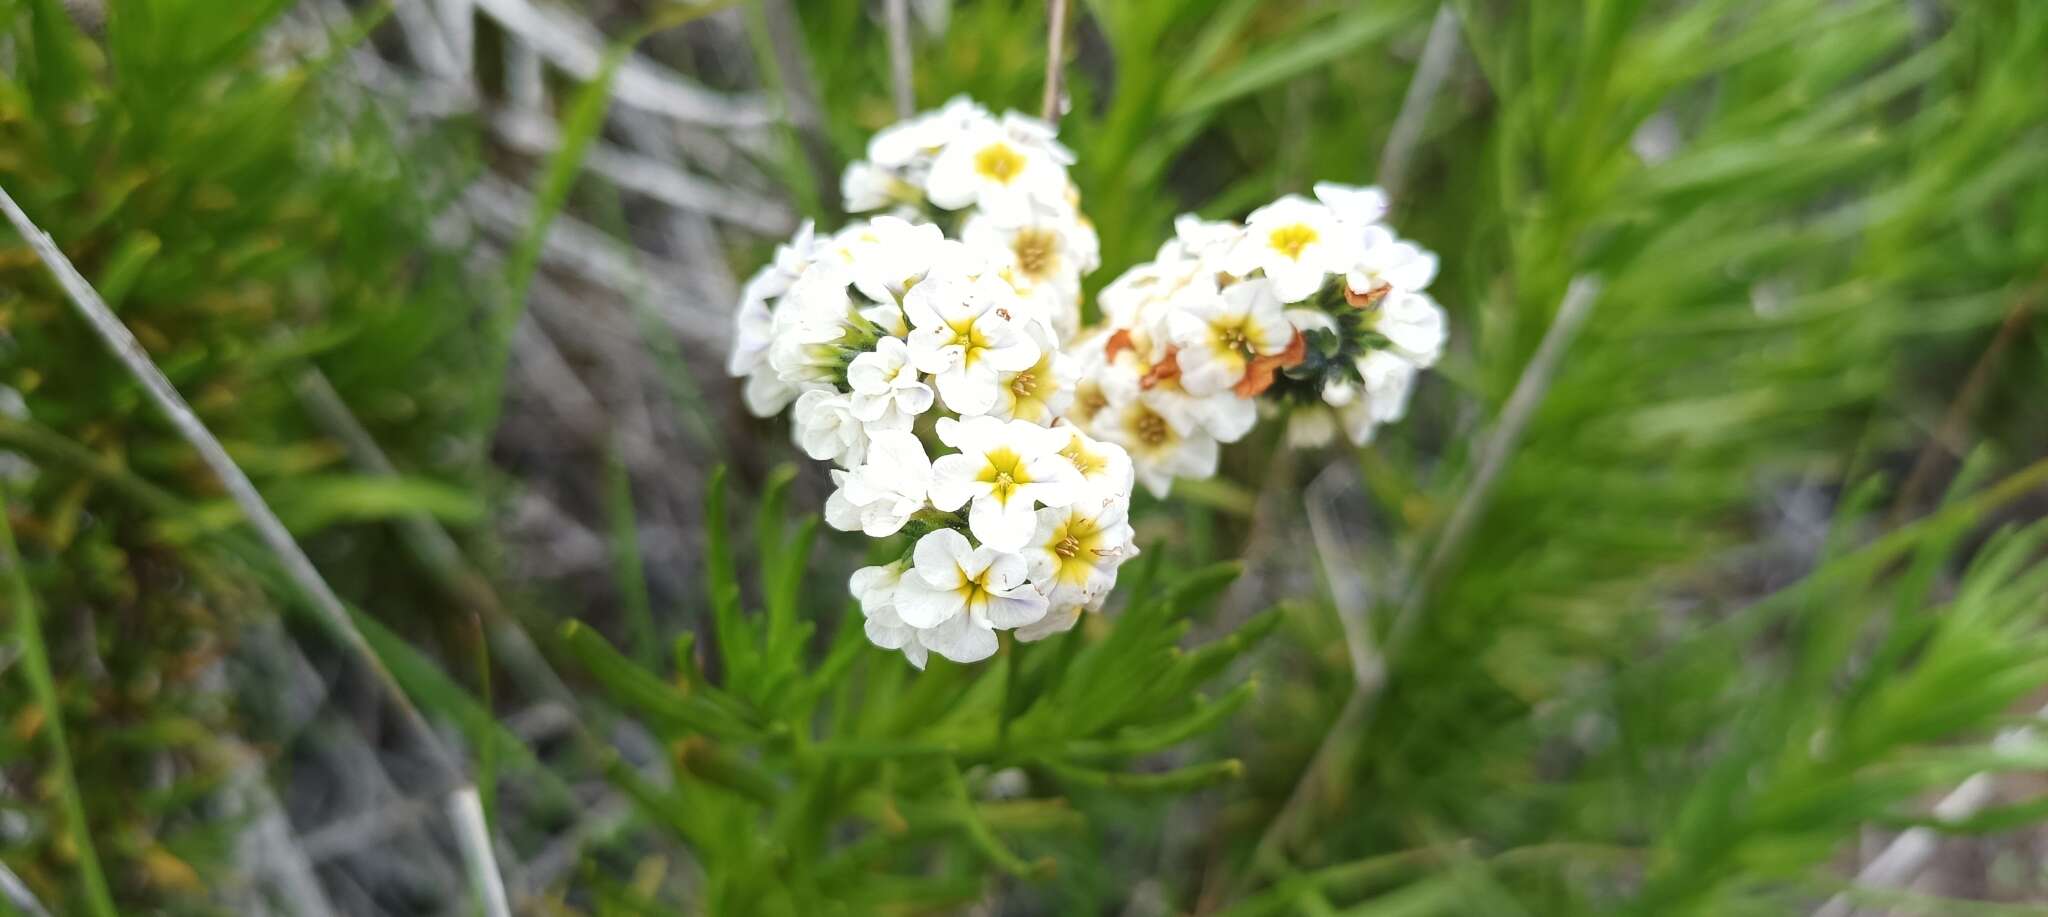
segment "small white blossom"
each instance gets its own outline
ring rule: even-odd
[[[1348,402],[1336,408],[1347,437],[1354,445],[1362,445],[1370,440],[1376,426],[1397,421],[1404,417],[1418,368],[1414,364],[1392,352],[1373,351],[1358,359],[1357,364],[1362,380],[1362,386]]]
[[[975,662],[993,655],[999,645],[994,630],[1015,628],[1035,622],[1046,613],[1047,600],[1030,586],[1026,562],[1016,554],[999,552],[987,546],[972,547],[967,538],[954,529],[938,529],[922,537],[913,550],[914,567],[899,581],[893,596],[893,608],[901,622],[916,629],[918,640],[927,648],[957,662]]]
[[[1355,228],[1364,228],[1380,222],[1386,214],[1389,204],[1388,197],[1382,189],[1376,186],[1357,187],[1330,182],[1317,182],[1313,187],[1316,198],[1330,209],[1339,220]]]
[[[865,460],[851,471],[835,471],[831,474],[837,487],[826,503],[825,516],[828,524],[842,531],[860,531],[876,539],[897,533],[915,513],[924,508],[935,474],[921,441],[911,432],[886,430],[869,433]]]
[[[999,374],[997,382],[997,399],[987,414],[997,418],[1022,420],[1041,425],[1048,425],[1065,411],[1072,400],[1078,374],[1074,359],[1054,347],[1052,334],[1040,325],[1026,325],[1029,334],[1041,349],[1038,362],[1021,370]]]
[[[1127,521],[1128,501],[1115,498],[1038,510],[1036,532],[1022,553],[1029,566],[1030,580],[1055,608],[1096,607],[1114,584],[1114,571],[1136,549],[1132,546],[1133,532]]]
[[[1034,204],[1027,209],[1009,213],[976,212],[961,229],[961,240],[985,259],[1025,298],[1036,301],[1058,335],[1069,338],[1077,332],[1080,318],[1081,278],[1099,265],[1099,241],[1093,228],[1069,207]]]
[[[1172,341],[1177,346],[1181,385],[1192,394],[1203,396],[1226,393],[1244,378],[1251,357],[1281,354],[1293,340],[1294,328],[1286,319],[1268,280],[1254,279],[1233,284],[1213,298],[1192,299],[1170,316],[1168,326]]]
[[[1424,290],[1435,277],[1439,265],[1435,255],[1411,243],[1400,240],[1384,227],[1372,226],[1365,229],[1363,249],[1359,259],[1346,274],[1346,286],[1356,296],[1382,297],[1392,293],[1412,293]]]
[[[893,414],[908,417],[920,415],[932,406],[935,392],[922,380],[912,363],[909,346],[900,338],[886,337],[877,341],[876,349],[856,356],[847,367],[847,383],[852,392],[851,404],[854,415],[863,422],[882,422]]]
[[[902,621],[894,606],[896,592],[904,572],[904,565],[900,563],[866,567],[856,570],[849,580],[849,589],[859,602],[865,619],[864,630],[870,641],[881,648],[900,650],[916,669],[925,669],[929,652],[917,638],[917,631]]]
[[[1129,454],[1120,446],[1093,438],[1077,427],[1063,426],[1054,428],[1062,433],[1066,439],[1058,454],[1072,465],[1080,478],[1083,492],[1077,501],[1093,499],[1098,501],[1115,498],[1128,498],[1134,482],[1134,472]]]
[[[1026,212],[1034,202],[1055,203],[1062,201],[1068,181],[1058,147],[1029,127],[1029,120],[1012,116],[1001,122],[985,117],[973,120],[947,143],[934,160],[925,187],[928,199],[937,207],[952,211],[973,205],[988,213]]]
[[[862,422],[853,414],[851,399],[846,394],[825,390],[813,390],[805,392],[795,400],[793,423],[798,444],[812,459],[833,462],[843,467],[852,467],[864,461],[868,444],[868,433]]]
[[[1181,412],[1162,409],[1158,399],[1149,393],[1127,405],[1110,409],[1106,424],[1098,423],[1099,436],[1124,447],[1130,456],[1137,480],[1156,496],[1165,497],[1175,477],[1205,478],[1214,474],[1218,458],[1218,441],[1184,421],[1176,419]]]
[[[934,477],[930,499],[939,510],[954,511],[967,504],[969,529],[979,542],[1000,551],[1013,552],[1025,546],[1036,527],[1034,512],[1038,506],[1064,506],[1074,501],[1080,489],[1080,474],[1058,451],[1068,443],[1063,432],[1022,421],[1004,421],[984,416],[961,421],[942,417],[936,431],[942,442],[962,451],[940,457],[933,463]]]
[[[1441,354],[1447,335],[1445,317],[1442,309],[1425,293],[1401,293],[1382,300],[1373,328],[1382,335],[1406,358],[1420,367],[1432,366]]]
[[[1286,303],[1301,302],[1317,292],[1329,274],[1342,274],[1356,262],[1360,241],[1347,231],[1330,208],[1296,195],[1288,195],[1253,212],[1248,218],[1244,237],[1233,246],[1225,265],[1231,273],[1243,277],[1260,270],[1272,281],[1275,293]]]
[[[949,410],[962,415],[986,414],[996,404],[1000,374],[1027,369],[1040,359],[1040,347],[1025,330],[1025,305],[1004,283],[990,276],[966,278],[948,275],[932,277],[912,288],[905,298],[905,309],[912,327],[909,340],[912,361],[919,370],[933,375],[938,394]]]

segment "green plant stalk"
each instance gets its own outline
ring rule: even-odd
[[[62,712],[39,621],[39,608],[29,584],[7,512],[5,489],[0,489],[0,565],[4,565],[24,673],[43,715],[50,751],[59,779],[62,809],[67,830],[75,840],[84,895],[93,917],[114,917],[117,913],[90,833],[65,734]]]

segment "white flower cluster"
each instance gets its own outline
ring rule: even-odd
[[[999,629],[1029,640],[1070,629],[1083,611],[1102,607],[1122,563],[1138,553],[1127,517],[1136,482],[1164,497],[1174,478],[1212,476],[1220,444],[1244,438],[1266,408],[1290,412],[1289,438],[1308,445],[1330,440],[1340,426],[1355,444],[1404,413],[1413,376],[1436,361],[1446,338],[1443,312],[1424,291],[1436,273],[1436,256],[1397,237],[1381,223],[1387,204],[1379,189],[1318,184],[1313,199],[1291,195],[1258,209],[1242,225],[1183,217],[1155,260],[1131,269],[1102,292],[1100,326],[1082,329],[1081,280],[1099,264],[1099,242],[1066,172],[1073,159],[1044,121],[1013,113],[998,116],[964,98],[879,132],[841,182],[848,209],[873,215],[826,237],[805,226],[745,285],[729,371],[745,378],[749,409],[768,417],[791,407],[795,440],[809,456],[837,465],[824,517],[833,527],[882,539],[905,531],[916,538],[906,555],[852,576],[871,640],[923,666],[931,651],[967,663],[996,653]]]
[[[995,654],[999,629],[1029,640],[1070,629],[1083,611],[1102,606],[1121,564],[1138,552],[1127,519],[1134,474],[1125,451],[1058,420],[1073,396],[1077,367],[1059,346],[1078,325],[1081,277],[1098,261],[1096,235],[1078,212],[1065,167],[1072,160],[1045,123],[1012,113],[997,117],[964,100],[876,135],[867,160],[848,168],[845,199],[857,210],[896,208],[822,238],[805,226],[744,288],[729,371],[745,378],[749,409],[766,417],[791,406],[795,440],[809,456],[838,465],[824,517],[833,527],[882,539],[906,530],[917,536],[907,557],[858,571],[849,584],[865,610],[868,637],[922,667],[931,651],[964,663]],[[952,239],[921,207],[938,208],[960,232]]]
[[[1258,400],[1291,409],[1289,434],[1298,445],[1320,445],[1341,425],[1353,444],[1368,442],[1374,427],[1403,416],[1413,376],[1439,358],[1446,334],[1443,312],[1424,291],[1437,271],[1436,255],[1398,238],[1382,223],[1387,201],[1378,189],[1318,183],[1315,200],[1292,194],[1254,211],[1242,225],[1183,216],[1153,261],[1134,267],[1109,285],[1098,298],[1104,324],[1076,341],[1073,352],[1083,375],[1067,419],[1130,451],[1139,481],[1163,497],[1176,477],[1205,478],[1215,471],[1219,443],[1235,442],[1249,432],[1259,417]]]

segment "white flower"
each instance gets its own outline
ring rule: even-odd
[[[1218,457],[1218,441],[1179,418],[1179,412],[1164,408],[1153,393],[1149,392],[1127,405],[1109,409],[1105,423],[1099,418],[1097,427],[1102,438],[1120,444],[1128,451],[1138,481],[1157,497],[1166,497],[1174,477],[1205,478],[1214,474]]]
[[[742,289],[742,298],[735,315],[734,345],[728,361],[728,373],[736,377],[753,375],[766,362],[768,351],[774,339],[774,304],[789,291],[793,283],[809,266],[817,249],[811,221],[805,221],[789,242],[778,246],[771,261],[750,277]]]
[[[1077,332],[1080,318],[1081,278],[1099,265],[1099,241],[1094,230],[1069,207],[1034,204],[1026,209],[1009,213],[976,212],[961,229],[962,241],[988,260],[1023,296],[1039,301],[1054,329],[1065,338]]]
[[[928,162],[969,124],[992,117],[985,109],[965,96],[956,96],[940,109],[923,113],[878,131],[869,143],[868,157],[878,165],[891,170],[910,168]]]
[[[757,417],[772,417],[790,405],[804,391],[821,387],[817,385],[802,387],[786,383],[775,372],[758,369],[748,377],[743,392],[744,400],[749,411]]]
[[[1183,214],[1175,220],[1175,237],[1161,248],[1161,260],[1169,261],[1182,258],[1219,263],[1245,234],[1245,227],[1230,221],[1205,221],[1192,214]]]
[[[1036,532],[1022,553],[1029,566],[1030,580],[1055,608],[1096,606],[1114,585],[1114,571],[1129,555],[1137,553],[1132,545],[1133,533],[1127,522],[1128,503],[1124,498],[1112,498],[1038,510]]]
[[[1021,370],[999,374],[997,382],[997,399],[988,414],[996,418],[1022,420],[1041,425],[1048,425],[1065,410],[1072,400],[1078,372],[1072,358],[1054,347],[1051,334],[1039,324],[1026,325],[1027,331],[1042,350],[1038,362]]]
[[[1027,369],[1040,359],[1040,347],[1023,328],[1025,306],[1005,284],[989,275],[971,279],[948,275],[932,277],[912,288],[905,298],[905,309],[912,327],[909,340],[912,361],[919,370],[933,375],[938,393],[948,409],[963,416],[987,413],[997,402],[1000,373]]]
[[[1056,203],[1063,198],[1067,182],[1066,172],[1049,137],[1038,136],[1035,131],[1007,129],[1021,126],[1026,122],[1001,122],[986,117],[974,120],[944,145],[932,165],[925,187],[928,200],[940,209],[955,210],[974,205],[986,213],[1026,211],[1032,202]]]
[[[1438,267],[1437,256],[1413,244],[1400,240],[1384,227],[1372,226],[1365,229],[1363,250],[1358,261],[1347,273],[1346,286],[1354,296],[1377,298],[1393,293],[1419,292],[1427,287],[1434,278]]]
[[[911,363],[910,348],[901,338],[885,337],[877,342],[876,349],[856,356],[847,367],[847,383],[852,392],[851,404],[854,415],[864,422],[881,422],[892,414],[911,417],[922,414],[933,405],[934,393],[930,386],[921,381],[918,373]]]
[[[984,416],[961,421],[943,417],[936,426],[940,440],[961,452],[939,457],[933,464],[935,479],[931,488],[931,501],[939,510],[954,511],[971,502],[968,512],[969,531],[985,546],[1010,553],[1023,548],[1036,528],[1034,513],[1038,506],[1065,506],[1078,496],[1080,477],[1071,463],[1058,454],[1068,441],[1064,432],[1016,420],[1004,421]]]
[[[848,165],[842,175],[840,188],[844,209],[850,213],[864,213],[904,204],[916,204],[922,200],[922,193],[918,187],[894,173],[866,160],[856,160]]]
[[[827,501],[825,511],[826,521],[841,532],[858,530],[877,539],[897,533],[915,513],[924,508],[935,474],[920,439],[908,431],[887,430],[870,432],[864,462],[849,472],[834,470],[832,476],[837,487]]]
[[[1391,296],[1381,302],[1373,329],[1387,338],[1396,350],[1420,367],[1432,366],[1440,356],[1447,334],[1445,316],[1442,309],[1427,294],[1410,292]]]
[[[850,396],[834,391],[816,389],[805,392],[797,398],[792,418],[797,442],[812,459],[823,461],[831,461],[844,467],[854,467],[864,459],[868,443],[868,435],[862,423],[853,413]]]
[[[939,227],[930,223],[913,223],[894,216],[883,215],[850,227],[836,236],[837,252],[843,259],[853,285],[864,297],[878,303],[897,304],[908,289],[924,278],[935,265],[944,264],[957,268],[965,266],[967,259],[960,243],[947,240]]]
[[[848,292],[849,275],[842,269],[822,263],[813,265],[797,280],[775,311],[768,362],[783,382],[800,387],[807,383],[832,383],[845,363],[845,348],[863,349],[875,330],[874,322],[864,314]]]
[[[1062,426],[1054,428],[1062,433],[1067,440],[1057,453],[1072,465],[1080,477],[1084,493],[1077,501],[1089,499],[1128,498],[1135,480],[1130,455],[1120,446],[1091,437],[1077,427]]]
[[[1387,211],[1389,202],[1386,193],[1377,186],[1356,187],[1329,182],[1318,182],[1313,187],[1316,198],[1328,207],[1339,220],[1356,228],[1363,228],[1380,222]]]
[[[865,619],[864,630],[870,641],[881,648],[900,650],[917,669],[925,668],[928,657],[928,650],[917,638],[917,631],[903,622],[894,607],[895,594],[904,572],[901,562],[887,565],[865,567],[856,571],[849,579],[849,589],[859,602]]]
[[[1044,617],[1031,624],[1020,627],[1013,631],[1014,636],[1021,642],[1036,642],[1046,638],[1071,631],[1079,621],[1085,609],[1080,605],[1063,608],[1049,608]]]
[[[742,298],[735,316],[734,344],[727,365],[729,374],[736,377],[749,375],[766,362],[768,349],[773,340],[773,314],[769,299],[778,297],[787,290],[788,279],[782,276],[773,265],[767,265],[751,277],[742,288]]]
[[[1342,274],[1356,262],[1359,240],[1342,225],[1330,208],[1296,195],[1288,195],[1253,212],[1248,218],[1244,237],[1234,245],[1225,263],[1230,272],[1242,277],[1260,269],[1272,281],[1276,295],[1285,303],[1301,302],[1317,292],[1328,274]]]
[[[993,655],[997,647],[996,629],[1009,629],[1032,623],[1045,615],[1047,600],[1030,586],[1025,559],[1015,554],[1002,553],[985,545],[976,549],[955,529],[939,529],[921,537],[913,551],[914,566],[897,584],[892,601],[897,616],[904,624],[917,629],[918,640],[927,648],[957,662],[975,662]]]
[[[1398,421],[1404,416],[1418,369],[1413,363],[1390,351],[1373,351],[1358,359],[1357,364],[1362,380],[1362,391],[1353,391],[1351,398],[1337,407],[1347,438],[1356,446],[1370,441],[1375,426]],[[1330,393],[1326,390],[1325,397],[1327,402]]]
[[[1203,396],[1225,393],[1244,378],[1251,357],[1281,354],[1293,340],[1294,328],[1287,320],[1268,280],[1254,279],[1232,284],[1215,297],[1186,299],[1168,318],[1170,338],[1177,347],[1181,383],[1192,395]]]

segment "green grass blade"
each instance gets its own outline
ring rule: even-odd
[[[15,541],[5,501],[6,490],[0,488],[0,566],[4,566],[23,669],[43,718],[59,787],[60,803],[66,828],[75,843],[84,898],[93,917],[113,917],[117,914],[91,833],[72,762],[55,681],[50,668],[39,619],[40,612]]]

